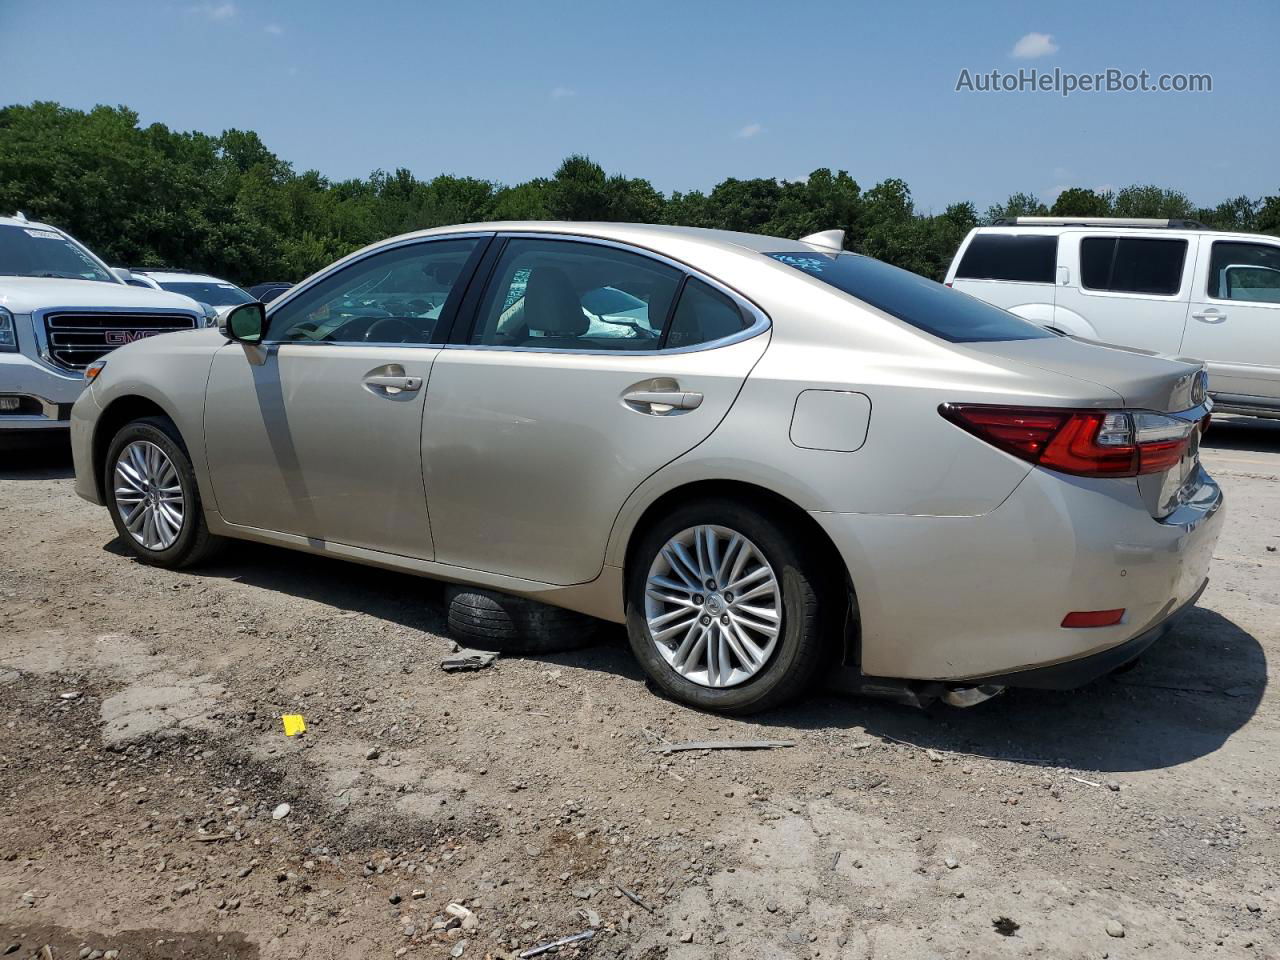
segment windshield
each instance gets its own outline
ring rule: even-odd
[[[162,289],[187,296],[199,302],[209,304],[215,307],[221,307],[251,302],[255,299],[238,287],[227,282],[213,281],[198,282],[194,281],[159,282]]]
[[[850,253],[832,254],[789,252],[766,255],[820,280],[915,327],[951,342],[1007,341],[1052,337],[1051,333],[1006,311],[919,275],[890,265],[870,257]]]
[[[52,277],[116,283],[116,278],[98,264],[88,252],[58,232],[41,228],[0,224],[0,275],[38,277]]]

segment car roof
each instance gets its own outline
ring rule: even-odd
[[[372,246],[418,238],[470,232],[511,232],[561,234],[611,240],[650,249],[658,253],[669,252],[694,244],[741,252],[769,252],[814,251],[817,247],[799,241],[748,233],[692,227],[634,223],[572,221],[502,221],[473,223],[427,229],[380,241]]]
[[[233,285],[231,282],[211,275],[184,271],[177,271],[161,269],[147,269],[131,269],[131,273],[147,277],[160,282],[204,282]]]
[[[1075,224],[1071,225],[1010,224],[1006,225],[987,225],[974,228],[974,233],[987,234],[1010,233],[1053,236],[1071,233],[1103,233],[1121,235],[1133,234],[1147,237],[1167,235],[1171,237],[1202,236],[1211,236],[1217,239],[1236,240],[1252,242],[1264,241],[1277,242],[1276,236],[1266,234],[1216,230],[1209,228],[1196,229],[1188,228],[1119,226]]]
[[[0,216],[0,225],[15,226],[36,229],[50,230],[62,233],[61,229],[49,224],[32,220],[22,219],[11,216]]]

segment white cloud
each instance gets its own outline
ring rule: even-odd
[[[570,88],[563,86],[555,86],[550,92],[551,99],[561,99],[576,96],[576,91]]]
[[[211,21],[227,21],[237,16],[238,10],[234,3],[228,2],[221,3],[205,2],[188,7],[188,12],[200,15]]]
[[[1031,32],[1020,38],[1015,44],[1011,52],[1012,56],[1023,59],[1033,59],[1053,54],[1057,52],[1059,48],[1050,34]]]
[[[263,28],[265,32],[271,35],[281,35],[285,32],[283,27],[277,24],[269,24]]]
[[[735,135],[738,138],[745,139],[752,138],[764,132],[764,127],[758,123],[751,123],[739,129]]]

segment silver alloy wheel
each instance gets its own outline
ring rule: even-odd
[[[150,441],[138,440],[126,445],[117,459],[114,474],[114,498],[122,521],[134,539],[148,549],[156,551],[167,549],[176,541],[182,529],[185,515],[185,500],[176,468],[162,449]]]
[[[722,526],[702,525],[679,532],[659,551],[650,568],[646,584],[645,613],[651,637],[662,659],[683,678],[703,686],[722,689],[745,683],[766,666],[776,648],[781,629],[782,607],[781,589],[774,571],[758,547],[740,533]]]

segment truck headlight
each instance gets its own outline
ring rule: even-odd
[[[15,321],[12,312],[0,306],[0,352],[13,352],[17,350]]]

